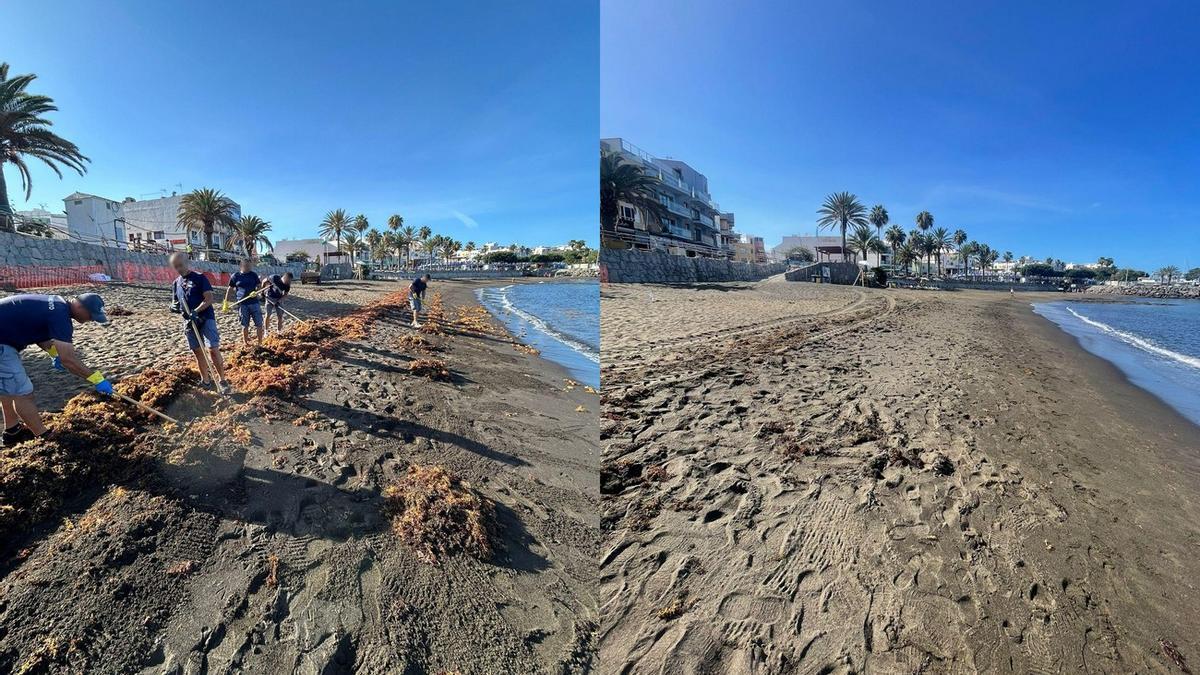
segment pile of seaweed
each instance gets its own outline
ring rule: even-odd
[[[473,490],[470,485],[440,466],[413,466],[399,481],[384,490],[385,508],[392,519],[393,532],[415,550],[419,558],[426,563],[435,564],[449,556],[465,554],[487,562],[493,557],[497,535],[494,503]]]
[[[452,378],[444,360],[429,358],[421,358],[409,362],[408,369],[411,374],[437,381],[448,381]]]
[[[344,340],[365,338],[370,323],[380,318],[397,306],[402,306],[407,297],[407,289],[384,297],[340,318],[297,322],[285,331],[268,336],[261,345],[241,346],[229,354],[226,372],[228,380],[238,392],[254,395],[263,394],[288,395],[294,393],[308,382],[313,360],[330,355]]]
[[[0,449],[0,542],[12,542],[16,535],[57,511],[69,497],[99,486],[133,480],[149,469],[149,450],[137,442],[140,433],[156,422],[156,418],[123,401],[88,392],[77,395],[68,401],[63,410],[48,419],[49,433],[41,438]],[[194,376],[182,366],[169,369],[150,369],[125,379],[117,385],[117,391],[155,407],[167,405]]]

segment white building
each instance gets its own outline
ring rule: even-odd
[[[121,215],[130,241],[138,240],[150,242],[170,248],[185,249],[189,244],[197,249],[203,248],[205,241],[202,226],[193,226],[186,229],[178,226],[178,213],[182,195],[172,194],[171,196],[145,200],[135,200],[128,198],[120,204]],[[213,234],[213,248],[223,249],[232,235],[232,228],[217,226]],[[235,204],[235,218],[241,218],[240,205]]]
[[[128,248],[131,243],[153,245],[171,249],[185,250],[189,245],[198,249],[203,247],[205,242],[203,230],[199,225],[183,228],[178,225],[179,205],[183,195],[176,195],[143,201],[127,198],[121,202],[90,194],[76,192],[64,198],[68,230],[72,238],[108,246]],[[217,225],[213,234],[213,247],[219,249],[224,247],[232,235],[232,228]],[[240,206],[235,203],[235,219],[241,216]]]
[[[120,202],[85,193],[76,192],[64,198],[64,204],[67,220],[69,237],[75,240],[112,247],[127,248],[125,226],[122,218]]]
[[[335,245],[318,238],[311,238],[307,239],[280,239],[274,243],[273,255],[280,261],[284,261],[290,254],[302,251],[308,254],[310,261],[323,263],[327,260],[325,254],[336,251]]]

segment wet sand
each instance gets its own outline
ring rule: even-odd
[[[398,307],[370,326],[370,338],[346,342],[314,371],[314,385],[297,396],[220,397],[194,387],[166,410],[202,432],[157,428],[140,439],[159,459],[150,471],[123,483],[87,486],[21,540],[4,542],[0,571],[0,672],[201,672],[328,673],[457,672],[468,673],[577,671],[593,663],[596,609],[598,397],[569,382],[563,369],[522,350],[493,322],[495,333],[428,335],[436,352],[399,346],[401,338],[412,334],[407,309]],[[499,550],[489,563],[459,555],[431,566],[390,530],[380,495],[412,465],[443,465],[496,504]],[[136,312],[114,319],[112,328],[81,326],[75,341],[89,363],[116,375],[167,363],[184,350],[179,318],[167,312],[164,289],[110,285],[102,290],[109,304]],[[402,286],[384,282],[342,282],[319,286],[296,285],[286,307],[304,318],[339,316]],[[52,411],[77,391],[75,383],[29,349],[24,357],[41,402]],[[479,309],[473,292],[484,282],[431,283],[452,316],[456,306]],[[445,360],[450,381],[436,382],[409,373],[408,363],[427,356]],[[219,319],[227,343],[238,333],[233,312]]]
[[[1033,295],[857,289],[771,280],[755,284],[720,284],[701,289],[606,284],[602,292],[602,521],[600,671],[608,673],[675,672],[1181,672],[1177,661],[1200,663],[1200,615],[1195,612],[1200,563],[1200,430],[1030,310]],[[690,338],[653,306],[691,302]]]

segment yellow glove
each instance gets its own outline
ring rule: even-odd
[[[56,346],[52,345],[45,351],[52,357],[59,357]]]
[[[110,396],[114,393],[112,384],[107,381],[102,373],[96,370],[86,379],[94,385],[97,392]]]
[[[227,298],[225,301],[224,299],[222,306],[222,310],[223,312],[227,312],[229,308],[229,304]]]

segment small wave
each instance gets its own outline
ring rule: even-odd
[[[1077,312],[1070,307],[1066,307],[1067,311],[1083,322],[1104,332],[1115,336],[1122,341],[1146,351],[1166,358],[1196,369],[1200,369],[1200,358],[1193,357],[1164,348],[1136,335],[1116,329],[1108,325],[1090,318]]]
[[[600,364],[600,354],[591,346],[567,334],[552,327],[542,319],[517,307],[511,302],[508,291],[513,288],[513,284],[495,290],[493,297],[498,300],[503,309],[521,318],[540,332],[548,336],[596,364]]]

